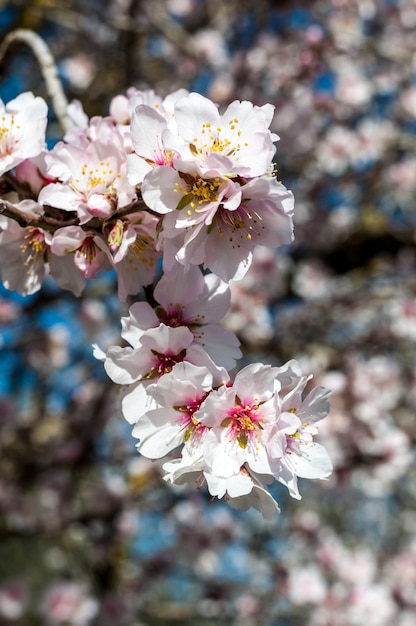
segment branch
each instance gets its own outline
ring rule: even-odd
[[[79,225],[79,218],[73,214],[69,218],[67,212],[53,207],[45,207],[49,213],[55,213],[57,217],[45,214],[26,213],[7,200],[0,198],[0,214],[14,220],[22,227],[35,227],[52,232],[59,228],[75,225]],[[154,213],[141,201],[135,200],[128,206],[111,216],[107,221],[107,223],[115,219],[120,219],[144,210],[160,218],[158,214]],[[103,220],[99,218],[93,218],[85,225],[88,230],[96,230],[101,232],[103,227]]]
[[[68,102],[59,77],[57,67],[53,56],[49,48],[43,39],[33,31],[26,29],[17,29],[8,34],[4,39],[0,46],[0,63],[1,63],[8,48],[15,42],[22,42],[29,46],[36,58],[40,66],[43,78],[44,78],[48,94],[52,102],[53,107],[62,129],[66,132],[74,125],[67,113]]]
[[[75,225],[79,224],[79,220],[77,217],[64,220],[58,219],[47,215],[41,214],[37,215],[33,213],[29,214],[19,209],[11,203],[6,200],[0,198],[0,214],[4,215],[9,218],[14,220],[22,227],[37,227],[52,232],[61,227]]]

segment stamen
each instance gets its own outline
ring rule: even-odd
[[[236,439],[240,447],[245,449],[250,441],[258,437],[258,431],[263,429],[260,422],[262,421],[261,414],[257,413],[258,406],[257,404],[252,406],[248,405],[243,406],[239,405],[236,405],[231,413],[227,413],[225,419],[221,422],[221,426],[228,429],[228,436],[230,440]]]
[[[45,253],[48,248],[47,244],[45,243],[44,234],[37,228],[30,227],[26,229],[26,234],[24,237],[24,243],[20,244],[19,249],[24,258],[23,264],[26,268],[35,263],[37,259]]]

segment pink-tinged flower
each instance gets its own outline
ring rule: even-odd
[[[24,295],[29,295],[39,290],[47,273],[47,255],[52,237],[50,233],[34,226],[22,227],[14,220],[4,216],[0,216],[0,269],[2,281],[5,287],[10,290],[15,290]],[[27,214],[33,213],[34,217],[39,215],[40,207],[34,201],[26,200],[15,205]]]
[[[189,329],[185,327],[172,328],[162,323],[157,328],[150,328],[140,335],[140,339],[130,335],[133,347],[111,346],[105,354],[95,348],[95,356],[104,362],[105,369],[109,377],[115,382],[122,386],[122,409],[125,419],[131,423],[136,423],[141,416],[158,406],[154,398],[147,393],[148,386],[158,381],[165,375],[172,371],[177,363],[187,362],[203,368],[211,374],[215,385],[220,384],[228,378],[225,369],[217,366],[199,344],[195,344],[193,335]]]
[[[328,592],[326,582],[320,569],[314,565],[295,567],[289,571],[288,588],[288,595],[292,603],[296,606],[301,606],[322,603],[326,598]]]
[[[85,282],[83,276],[74,264],[74,259],[63,256],[51,233],[35,226],[21,227],[15,221],[4,216],[0,216],[0,259],[1,275],[3,283],[7,289],[15,290],[25,296],[34,293],[40,289],[46,275],[51,274],[61,288],[72,291],[76,296],[81,295]],[[27,214],[33,213],[34,217],[39,215],[41,208],[33,201],[25,200],[16,205]],[[71,240],[72,250],[82,245],[79,241],[75,244]]]
[[[163,128],[175,128],[174,105],[177,100],[188,93],[185,89],[177,90],[163,99],[152,90],[141,91],[131,87],[125,95],[119,95],[112,99],[110,106],[110,115],[125,140],[126,152],[132,156],[131,163],[132,170],[129,169],[130,183],[135,184],[140,182],[142,174],[137,177],[137,173],[134,173],[136,166],[140,168],[145,167],[147,172],[145,161],[140,164],[148,151],[149,145],[161,145],[156,135],[155,129],[151,121],[150,126],[137,124],[134,120],[136,116],[135,109],[143,107],[156,113],[164,119]],[[154,161],[151,155],[150,162]]]
[[[204,471],[204,477],[207,483],[208,490],[211,495],[220,498],[224,497],[232,507],[239,510],[246,511],[252,507],[260,511],[265,519],[271,519],[276,513],[280,512],[278,504],[264,486],[247,468],[243,466],[236,475],[226,478],[214,475],[208,471]]]
[[[223,328],[217,324],[227,311],[230,303],[230,294],[228,285],[212,274],[204,276],[198,267],[192,266],[187,273],[182,266],[176,265],[172,271],[164,274],[157,284],[154,291],[154,299],[160,304],[154,310],[147,302],[137,302],[131,306],[128,317],[122,318],[122,336],[133,345],[149,327],[157,327],[162,322],[168,326],[175,327],[185,326],[193,333],[194,341],[202,346],[215,363],[229,369],[234,368],[236,359],[240,358],[241,354],[238,340],[233,333]]]
[[[281,414],[275,402],[275,394],[280,385],[277,380],[280,369],[259,363],[249,365],[238,372],[232,385],[226,385],[211,393],[194,417],[211,428],[204,442],[204,458],[213,475],[224,478],[228,478],[237,474],[245,464],[250,470],[259,474],[273,475],[271,463],[274,456],[283,456],[286,446],[286,435],[297,431],[300,425],[300,419],[291,413]]]
[[[14,175],[19,184],[27,186],[34,197],[38,195],[41,189],[46,185],[53,181],[46,176],[45,153],[41,153],[37,157],[26,159],[17,165],[14,171]]]
[[[247,101],[231,103],[222,115],[214,103],[197,93],[191,93],[175,102],[175,119],[178,135],[177,142],[172,134],[171,143],[166,141],[166,147],[177,152],[184,161],[198,161],[203,169],[210,169],[211,165],[205,166],[210,156],[215,155],[221,164],[222,174],[233,174],[251,178],[265,174],[268,170],[275,151],[273,142],[279,138],[270,132],[269,127],[273,117],[274,109],[272,105],[256,106]]]
[[[0,176],[26,159],[39,155],[45,149],[45,133],[47,122],[47,104],[41,97],[35,97],[30,91],[21,94],[6,105],[0,99]]]
[[[28,591],[24,585],[24,584],[16,581],[4,584],[0,588],[0,616],[11,621],[19,620],[23,615],[26,609],[28,602]]]
[[[160,253],[156,248],[156,231],[158,220],[144,211],[123,220],[119,219],[109,223],[106,242],[112,254],[112,263],[117,273],[118,285],[118,295],[121,301],[125,301],[128,295],[133,295],[138,293],[141,287],[152,283],[157,269],[157,262],[160,257]]]
[[[238,469],[235,474],[225,477],[214,474],[206,464],[200,447],[189,447],[185,445],[181,457],[164,463],[163,468],[165,472],[164,480],[172,484],[181,485],[192,483],[196,484],[199,488],[206,484],[209,492],[213,497],[224,498],[233,508],[245,511],[252,507],[260,511],[265,519],[270,519],[280,510],[277,503],[261,482],[245,467]]]
[[[99,607],[98,602],[91,596],[87,592],[81,585],[71,582],[62,582],[54,585],[45,593],[41,607],[41,611],[44,616],[47,623],[58,626],[59,624],[71,626],[88,626],[98,613]]]
[[[128,176],[130,183],[136,185],[142,182],[146,174],[150,172],[153,168],[165,165],[170,166],[177,155],[175,152],[165,147],[164,142],[164,138],[172,121],[166,117],[160,109],[142,104],[137,106],[132,116],[131,125],[131,139],[134,152],[127,156],[128,170]]]
[[[175,257],[181,264],[203,264],[225,281],[242,279],[250,267],[254,248],[258,245],[273,247],[290,244],[293,240],[293,212],[294,202],[292,193],[272,177],[266,176],[249,182],[241,187],[241,202],[235,209],[221,203],[211,224],[203,228],[196,227],[185,235],[184,244],[175,252]]]
[[[331,461],[325,448],[312,440],[318,431],[316,424],[328,414],[330,408],[328,400],[331,391],[324,387],[314,387],[303,400],[302,394],[310,377],[301,376],[297,361],[292,361],[292,371],[295,375],[298,369],[298,380],[293,376],[291,383],[295,380],[295,385],[289,392],[284,395],[284,387],[286,381],[282,382],[283,389],[278,398],[281,411],[295,415],[300,421],[300,425],[295,432],[286,434],[286,449],[284,455],[276,458],[276,466],[273,473],[276,479],[286,485],[292,497],[300,499],[297,483],[297,478],[322,479],[328,478],[333,469]]]
[[[187,361],[199,366],[206,367],[215,375],[220,376],[220,381],[223,377],[223,369],[216,367],[212,361],[202,348],[194,343],[194,338],[190,330],[184,327],[173,328],[161,323],[157,328],[151,328],[144,333],[135,347],[125,347],[113,346],[107,351],[104,365],[107,373],[114,382],[123,385],[128,385],[140,381],[147,383],[157,380],[165,374],[171,371],[176,363]]]
[[[106,234],[101,235],[94,231],[85,230],[79,226],[73,226],[63,227],[55,231],[51,244],[51,249],[58,259],[72,259],[72,265],[76,267],[80,276],[87,278],[95,278],[99,271],[115,269],[118,280],[118,296],[124,302],[129,294],[136,294],[142,286],[150,284],[153,280],[160,255],[155,246],[157,219],[145,213],[141,213],[124,220],[117,219],[113,222],[108,222],[104,230]],[[57,283],[62,287],[62,275]]]
[[[76,211],[81,224],[87,222],[94,217],[105,219],[112,217],[118,210],[128,205],[137,198],[134,188],[128,182],[126,175],[126,154],[114,145],[98,140],[88,144],[83,148],[62,143],[58,144],[46,158],[48,175],[60,181],[48,185],[42,189],[39,195],[40,204],[47,205],[69,211]]]
[[[293,239],[293,194],[273,177],[268,175],[247,182],[244,178],[222,178],[215,169],[203,174],[194,165],[176,161],[175,169],[168,167],[157,168],[145,177],[142,187],[143,199],[150,208],[164,215],[160,237],[164,252],[164,267],[169,270],[176,261],[186,267],[202,264],[224,280],[241,280],[251,265],[253,249],[259,244],[274,247],[291,243]],[[214,158],[210,162],[215,165]]]
[[[180,98],[188,94],[187,90],[181,89],[175,91],[168,95],[163,99],[152,90],[139,90],[133,87],[127,90],[127,95],[118,95],[113,98],[110,103],[110,116],[120,125],[128,125],[133,117],[135,109],[140,105],[144,105],[157,111],[164,116],[167,121],[172,122],[174,117],[174,104]]]
[[[105,243],[101,237],[95,233],[86,231],[79,226],[68,226],[56,230],[51,241],[51,250],[56,256],[63,257],[70,255],[73,259],[73,263],[81,275],[85,278],[94,278],[101,269],[107,270],[111,269],[111,256]]]
[[[212,374],[205,368],[195,366],[188,362],[183,362],[175,365],[170,373],[165,374],[156,384],[147,387],[147,392],[155,401],[158,407],[149,411],[138,419],[132,434],[140,440],[136,447],[145,456],[153,459],[162,457],[182,444],[198,447],[208,428],[196,420],[194,415],[212,389],[213,383]]]

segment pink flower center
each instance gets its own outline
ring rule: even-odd
[[[94,260],[97,255],[101,250],[95,242],[93,236],[89,237],[86,237],[79,248],[79,252],[81,256],[85,258],[87,264],[92,264]]]
[[[252,241],[254,245],[257,238],[262,236],[265,227],[262,223],[263,219],[256,211],[251,211],[243,204],[234,211],[226,210],[221,204],[216,214],[215,223],[219,236],[227,238],[233,248],[239,248],[242,240]]]
[[[174,304],[170,303],[167,310],[160,306],[156,307],[155,311],[160,322],[166,325],[174,328],[184,326],[189,327],[193,331],[205,323],[204,318],[205,316],[198,313],[192,317],[186,317],[184,314],[184,307],[179,304]]]
[[[35,228],[29,227],[24,237],[24,242],[20,246],[20,250],[24,258],[24,266],[28,266],[34,263],[39,258],[43,256],[48,247],[45,241],[43,232]]]
[[[165,165],[173,167],[173,162],[176,157],[177,159],[177,154],[169,150],[161,150],[160,153],[156,154],[155,157],[154,163],[159,166],[163,166]]]
[[[170,354],[166,354],[160,353],[155,350],[151,350],[153,357],[152,361],[152,365],[150,369],[144,378],[151,379],[158,378],[165,374],[171,372],[175,364],[181,362],[185,359],[186,355],[186,349],[184,349],[176,355]]]
[[[261,423],[262,419],[261,415],[258,410],[259,404],[247,405],[235,405],[232,411],[228,412],[221,423],[221,427],[228,428],[227,434],[230,439],[236,439],[240,447],[245,449],[250,441],[255,440],[258,436],[258,431],[262,429]]]
[[[176,421],[181,430],[184,430],[184,441],[187,442],[191,439],[197,439],[199,440],[208,429],[207,427],[200,422],[194,417],[194,413],[199,410],[200,406],[209,393],[205,393],[200,399],[190,401],[185,405],[173,407],[180,413]]]

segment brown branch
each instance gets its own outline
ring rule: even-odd
[[[22,227],[37,227],[52,232],[58,228],[66,226],[76,225],[80,222],[77,217],[64,220],[59,219],[43,214],[29,214],[19,209],[7,200],[0,199],[0,214],[4,215],[9,218],[14,220]]]
[[[52,212],[56,212],[57,217],[43,213],[41,214],[27,213],[18,208],[10,202],[4,199],[0,198],[0,214],[14,220],[22,227],[37,227],[47,231],[52,232],[59,228],[76,225],[80,225],[78,216],[72,216],[65,219],[66,211],[53,207],[46,207],[46,211]],[[159,215],[154,213],[141,201],[136,200],[113,215],[105,222],[110,222],[115,219],[120,219],[144,210],[159,217]],[[102,232],[104,221],[98,218],[94,218],[85,224],[86,229]]]

